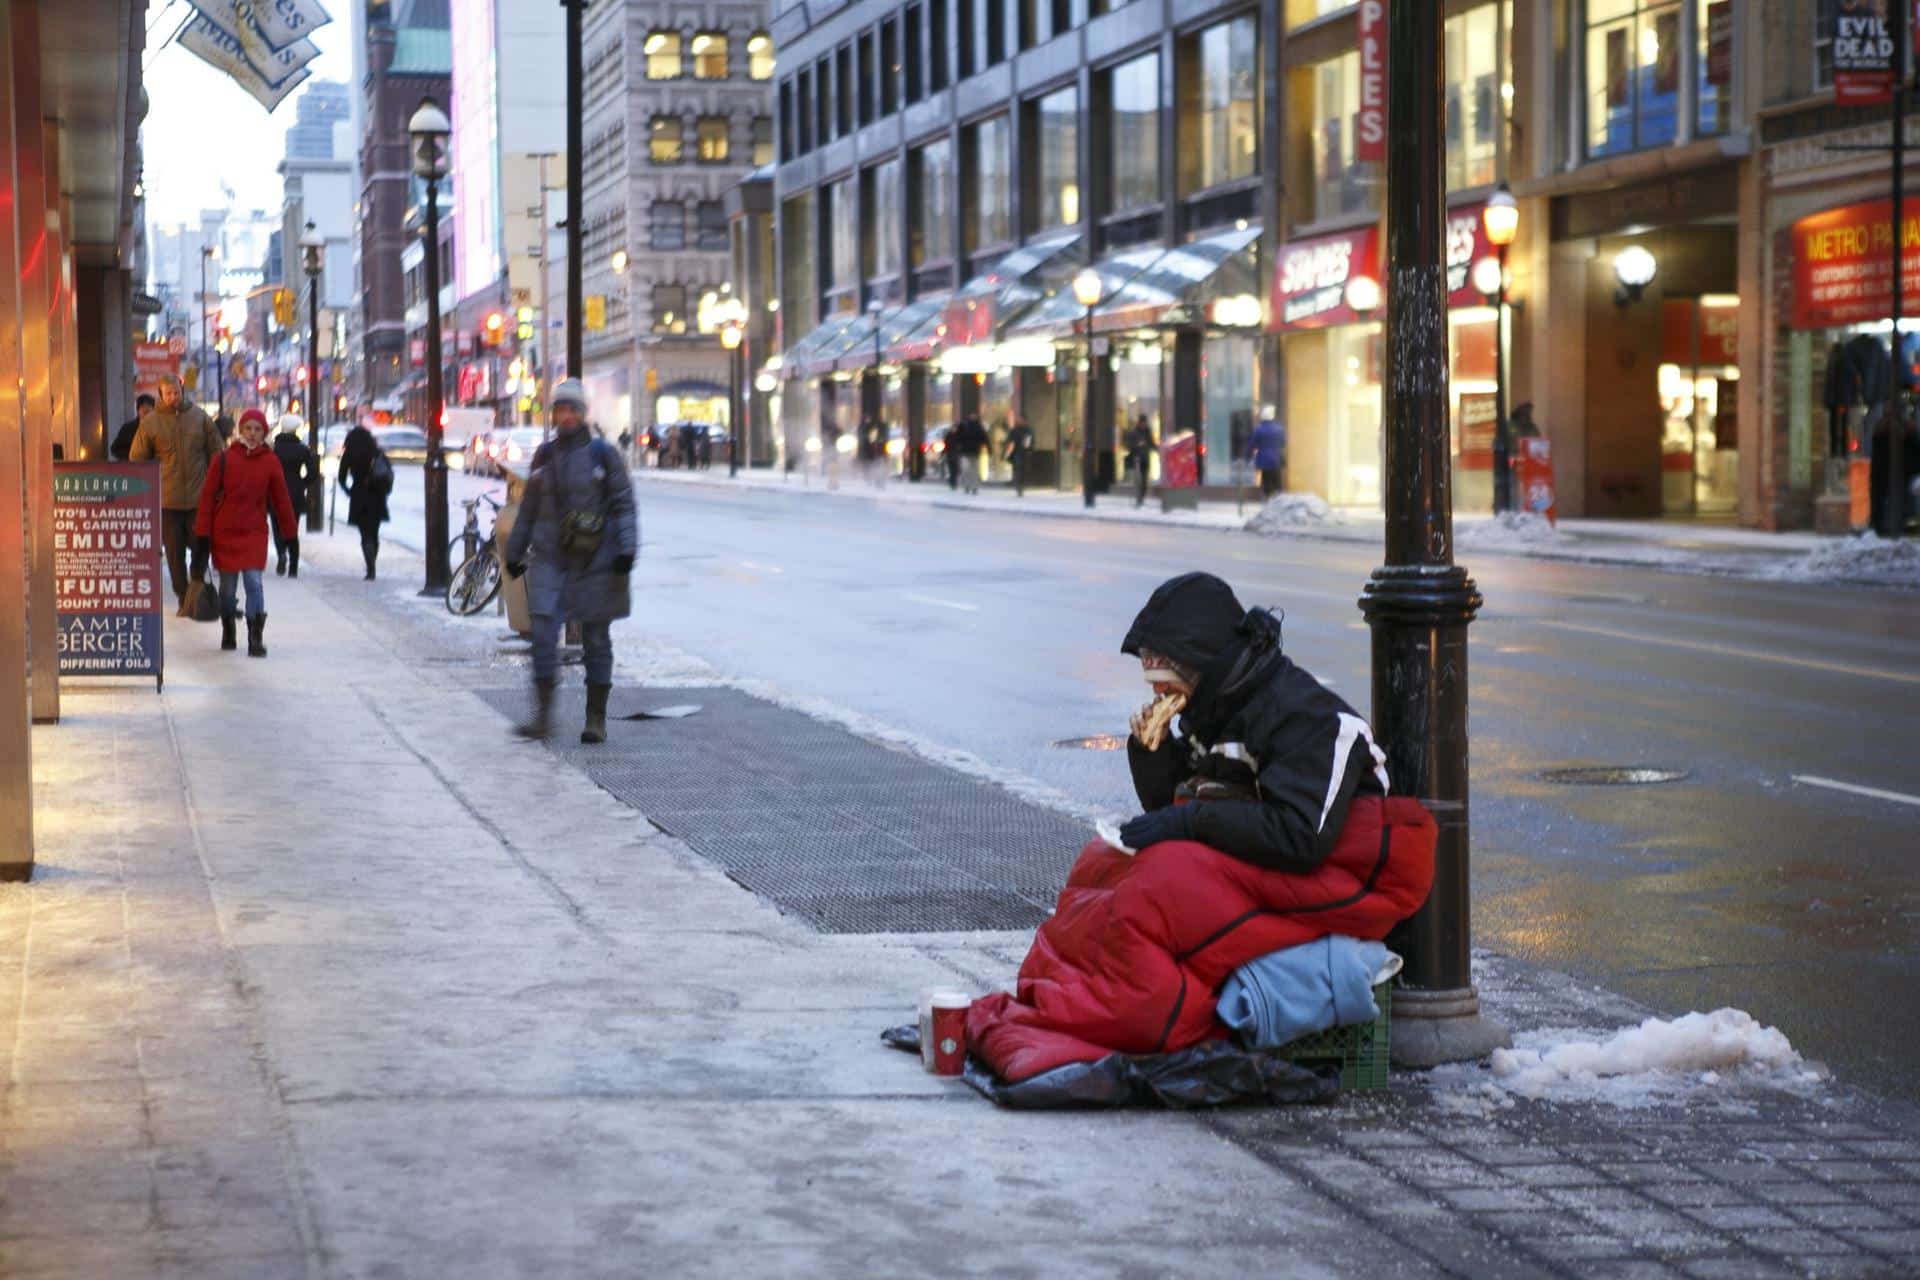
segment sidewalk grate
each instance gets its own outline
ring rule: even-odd
[[[603,787],[722,868],[733,880],[827,933],[1029,930],[1049,913],[1070,866],[1091,833],[1074,820],[1028,803],[985,783],[738,691],[722,688],[614,691],[609,706],[609,742],[592,748],[577,745],[581,706],[577,686],[563,693],[552,748]],[[701,714],[678,720],[635,721],[622,718],[657,705],[700,703]],[[523,715],[528,694],[516,688],[481,691],[479,696],[509,717]]]

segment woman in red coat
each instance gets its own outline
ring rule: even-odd
[[[267,422],[260,409],[244,410],[237,427],[237,442],[212,462],[203,484],[195,526],[196,538],[210,545],[212,561],[220,576],[223,651],[236,649],[236,607],[239,588],[244,584],[249,656],[266,657],[263,640],[265,616],[262,572],[267,561],[269,517],[282,541],[297,548],[298,530],[279,458],[266,445]]]

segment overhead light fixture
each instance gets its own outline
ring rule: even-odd
[[[1497,248],[1503,248],[1512,245],[1517,232],[1519,213],[1516,201],[1507,184],[1502,181],[1489,197],[1482,211],[1482,222],[1488,243]]]
[[[1499,258],[1492,256],[1480,258],[1473,266],[1471,273],[1471,281],[1474,289],[1488,299],[1496,297],[1500,291],[1503,275],[1503,271]]]
[[[1645,288],[1654,278],[1657,272],[1657,260],[1647,248],[1638,244],[1630,244],[1618,252],[1613,259],[1613,270],[1619,286],[1614,295],[1616,305],[1625,306],[1639,301]]]
[[[1363,320],[1380,306],[1383,295],[1378,281],[1369,276],[1360,275],[1349,278],[1344,291],[1344,299],[1348,308]]]

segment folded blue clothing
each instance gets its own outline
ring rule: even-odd
[[[1372,1021],[1379,1013],[1372,994],[1374,976],[1387,966],[1391,954],[1383,943],[1338,936],[1329,936],[1264,955],[1240,967],[1224,982],[1217,1000],[1217,1015],[1245,1048],[1277,1049],[1301,1037],[1333,1027]]]

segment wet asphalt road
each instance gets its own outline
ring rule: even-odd
[[[1784,1029],[1798,1048],[1867,1088],[1920,1097],[1920,876],[1920,806],[1796,780],[1811,777],[1920,798],[1920,594],[1740,581],[1468,553],[1463,558],[1487,600],[1471,634],[1475,942],[1596,981],[1671,1014],[1732,1004]],[[1174,573],[1202,567],[1227,577],[1245,601],[1284,608],[1288,652],[1368,713],[1369,639],[1354,602],[1378,556],[1356,546],[1213,532],[1037,519],[642,481],[645,551],[635,579],[637,614],[621,631],[690,650],[726,674],[767,679],[1029,774],[1083,801],[1124,813],[1134,809],[1122,755],[1055,749],[1054,740],[1123,729],[1144,690],[1116,644],[1153,585]],[[1654,787],[1572,787],[1542,780],[1543,769],[1588,764],[1653,765],[1686,771],[1684,781]],[[418,509],[406,472],[396,498],[394,536],[412,542]],[[456,476],[455,496],[481,486]]]

